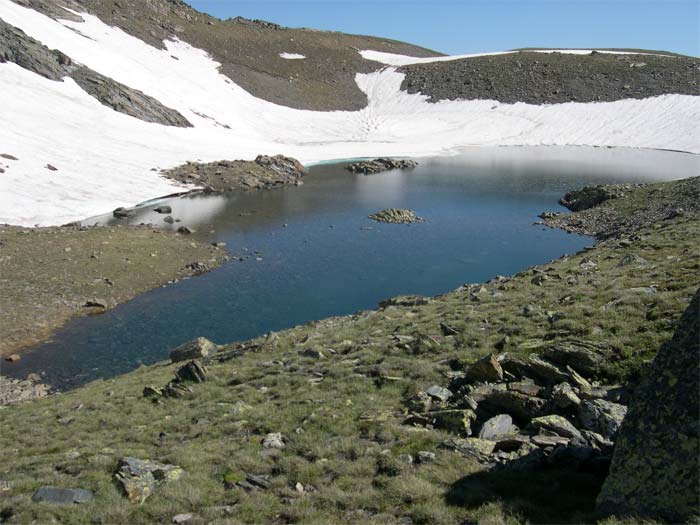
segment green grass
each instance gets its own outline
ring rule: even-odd
[[[449,433],[402,426],[405,399],[416,390],[449,382],[445,374],[492,351],[507,332],[511,339],[504,350],[524,355],[532,352],[527,341],[576,337],[613,344],[619,358],[604,370],[605,381],[633,381],[664,340],[671,338],[674,324],[698,286],[697,217],[688,215],[641,230],[630,246],[620,247],[615,240],[602,242],[590,251],[559,259],[539,268],[551,277],[540,286],[532,283],[532,268],[504,281],[486,283],[475,301],[471,288],[462,288],[418,307],[395,307],[310,323],[279,333],[273,343],[258,338],[248,352],[226,361],[209,363],[210,381],[194,386],[191,396],[155,404],[140,395],[144,385],[165,385],[177,365],[145,367],[115,379],[95,382],[62,395],[0,410],[1,479],[13,481],[12,489],[0,496],[0,513],[18,522],[107,523],[169,523],[174,514],[192,512],[196,523],[378,523],[454,524],[569,523],[594,522],[593,504],[603,479],[557,471],[535,473],[487,472],[472,460],[442,447]],[[161,488],[140,507],[129,503],[112,479],[118,459],[129,455],[177,464],[187,470],[183,479]],[[95,500],[83,506],[54,507],[30,502],[33,491],[41,485],[93,489]],[[231,486],[246,474],[269,476],[271,488],[249,492]],[[394,334],[432,336],[437,343],[406,350],[395,343]],[[434,464],[405,465],[399,456],[424,450],[437,454]],[[260,442],[267,432],[282,432],[288,443],[284,450],[264,450]],[[641,255],[649,264],[638,267],[617,265],[624,255]],[[458,337],[440,336],[440,321],[462,330]],[[321,349],[327,358],[314,359],[299,354],[305,348]],[[659,290],[653,296],[630,290],[653,285]],[[525,305],[536,306],[534,315],[523,313]],[[231,506],[231,516],[215,507]],[[297,482],[305,486],[304,494],[295,489]],[[61,418],[73,418],[69,424],[58,423]]]

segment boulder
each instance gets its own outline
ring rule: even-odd
[[[207,369],[197,361],[190,361],[190,362],[178,369],[175,373],[176,380],[181,383],[190,382],[200,383],[206,381],[208,376]]]
[[[586,400],[581,403],[578,410],[578,416],[583,428],[590,431],[596,432],[609,439],[615,439],[624,418],[627,412],[627,407],[620,404],[611,402],[601,399],[596,399],[591,401]]]
[[[170,352],[170,358],[172,363],[183,361],[208,357],[210,355],[215,353],[218,349],[217,345],[203,337],[199,337],[177,347]]]
[[[483,460],[494,451],[495,443],[496,442],[477,438],[450,438],[444,445],[445,447],[459,452],[466,455],[474,457],[477,459]]]
[[[157,487],[163,484],[180,479],[184,475],[184,471],[180,466],[163,464],[157,461],[147,460],[143,460],[131,457],[126,457],[119,461],[117,473],[115,475],[116,481],[121,485],[128,498],[132,503],[139,504],[143,503],[153,492]]]
[[[468,436],[472,435],[472,425],[476,418],[476,414],[471,409],[451,409],[447,410],[441,410],[429,413],[429,417],[432,419],[432,423],[434,427],[461,435]]]
[[[524,395],[531,396],[535,397],[539,395],[544,389],[533,382],[524,381],[522,382],[514,382],[508,383],[507,388],[512,391],[520,393]]]
[[[467,368],[465,376],[468,380],[476,382],[498,382],[503,380],[503,370],[499,362],[493,354],[489,354],[475,362]]]
[[[427,395],[441,403],[446,403],[454,395],[451,391],[446,388],[437,385],[433,385],[425,391]]]
[[[569,379],[569,375],[566,370],[544,359],[539,354],[531,354],[528,359],[529,370],[537,377],[549,384],[554,384],[564,382]]]
[[[53,504],[57,505],[68,504],[76,504],[87,503],[93,499],[93,492],[83,489],[74,489],[50,487],[41,487],[36,491],[32,497],[33,501]]]
[[[157,207],[153,209],[153,211],[160,214],[168,214],[172,213],[172,209],[171,206],[165,205],[161,205]]]
[[[429,412],[432,407],[432,399],[426,392],[420,391],[414,395],[409,398],[406,403],[408,410],[412,412],[421,413]]]
[[[568,365],[582,373],[590,376],[599,373],[606,362],[609,361],[613,353],[610,347],[606,345],[598,344],[590,342],[577,340],[559,342],[549,347],[544,351],[544,356],[549,360],[553,362],[564,366]]]
[[[575,407],[580,406],[581,400],[569,383],[561,383],[552,387],[551,399],[555,406],[559,408],[564,409],[571,407]]]
[[[573,424],[563,417],[558,415],[547,415],[531,419],[530,425],[537,430],[543,429],[554,433],[562,437],[583,441],[582,434]]]
[[[519,420],[526,421],[532,418],[543,415],[547,402],[545,399],[526,395],[513,391],[494,391],[484,397],[479,407],[483,405],[493,410],[507,413]]]
[[[482,426],[478,434],[478,438],[488,440],[497,441],[506,436],[517,433],[518,429],[513,423],[512,417],[507,414],[500,414],[487,420]]]

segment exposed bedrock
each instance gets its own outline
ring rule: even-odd
[[[72,61],[70,57],[57,50],[51,50],[26,34],[21,30],[10,25],[0,19],[0,62],[12,62],[28,70],[54,81],[61,81],[66,77],[70,77],[85,91],[106,106],[120,112],[147,122],[179,127],[192,127],[191,123],[176,110],[166,107],[157,100],[137,90],[133,89]]]
[[[698,291],[682,317],[670,342],[662,346],[631,400],[628,413],[622,424],[616,445],[610,473],[597,500],[598,511],[606,515],[628,515],[667,520],[674,523],[685,523],[698,516],[700,505],[700,451],[699,447],[700,433],[698,417],[700,410],[699,394],[700,386],[700,291]]]

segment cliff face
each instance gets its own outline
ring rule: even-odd
[[[699,401],[700,379],[700,289],[683,315],[672,339],[661,348],[631,402],[627,416],[622,425],[609,475],[597,500],[598,511],[606,515],[635,515],[668,520],[676,523],[685,522],[699,514],[700,498]]]

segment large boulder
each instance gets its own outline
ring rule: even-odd
[[[465,377],[470,381],[493,382],[498,382],[503,380],[503,370],[500,364],[494,355],[490,354],[475,362],[467,368]]]
[[[619,433],[609,475],[597,500],[597,508],[602,515],[625,515],[664,520],[675,523],[685,523],[697,516],[700,505],[700,467],[699,424],[700,402],[698,393],[700,388],[700,291],[698,291],[680,321],[671,341],[662,346],[631,400],[628,412]]]
[[[137,504],[143,503],[154,491],[158,486],[169,482],[178,480],[184,475],[184,471],[180,466],[164,464],[157,461],[147,460],[143,460],[131,457],[125,457],[119,463],[115,479],[122,487],[130,502]]]
[[[218,346],[204,337],[198,337],[179,346],[170,352],[170,358],[173,363],[177,362],[203,358],[207,357],[212,354],[216,353]]]
[[[584,429],[591,431],[596,432],[610,439],[614,439],[618,432],[624,418],[627,412],[627,408],[623,405],[611,402],[601,399],[595,399],[591,401],[585,401],[580,404],[578,410],[578,417]]]

